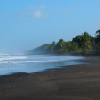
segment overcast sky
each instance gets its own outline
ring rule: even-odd
[[[85,31],[87,31],[90,35],[95,36],[95,32],[99,29],[100,29],[100,0],[0,0],[0,53],[19,52],[21,52],[33,49],[43,44],[53,43],[51,42],[53,41],[58,42],[61,38],[65,41],[71,41],[76,35],[80,35]]]

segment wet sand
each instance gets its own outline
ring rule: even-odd
[[[86,59],[79,60],[79,61],[84,62],[90,63],[91,64],[74,65],[66,66],[62,68],[51,69],[45,72],[31,73],[17,73],[12,75],[8,75],[0,76],[0,100],[100,100],[100,57],[97,57],[93,56],[95,57],[86,57]]]

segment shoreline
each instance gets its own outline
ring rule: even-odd
[[[79,59],[74,61],[80,61],[88,63],[90,63],[90,64],[72,65],[66,66],[62,68],[60,68],[48,69],[48,70],[44,72],[28,73],[17,73],[10,75],[6,75],[0,76],[0,100],[52,100],[75,100],[100,100],[100,77],[100,57],[92,56],[94,57],[86,57],[86,59]]]
[[[43,56],[45,55],[40,56],[36,55],[37,56],[32,55],[34,56],[24,56],[26,55],[22,56],[27,59],[24,60],[24,58],[22,62],[22,59],[20,62],[20,55],[19,57],[18,55],[19,59],[17,62],[16,58],[13,57],[13,59],[16,59],[14,60],[9,61],[9,58],[8,61],[4,61],[0,63],[3,63],[4,63],[4,67],[3,64],[1,64],[1,67],[0,76],[5,75],[9,75],[14,73],[23,72],[29,73],[38,72],[43,72],[50,68],[60,68],[58,67],[63,66],[78,64],[78,62],[74,62],[73,60],[78,59],[83,59],[83,57],[81,56],[67,56],[69,55],[65,56],[67,55],[63,56],[58,56],[60,55],[56,56],[48,56],[50,55]],[[37,57],[36,58],[36,59],[33,58]],[[25,65],[23,64],[24,62],[25,64]]]

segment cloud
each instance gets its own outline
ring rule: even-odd
[[[59,13],[61,15],[66,15],[70,13],[71,12],[75,11],[75,10],[79,8],[77,7],[73,7],[67,8],[69,7],[65,8],[61,6],[57,7],[59,8],[51,9],[51,12]]]
[[[36,18],[41,19],[48,17],[49,13],[46,13],[42,12],[44,11],[38,10],[33,13],[28,13],[27,16],[32,18]]]
[[[26,17],[31,18],[42,19],[48,17],[49,13],[50,12],[46,12],[44,11],[46,7],[45,5],[40,5],[42,6],[29,6],[29,7],[18,12],[16,16],[19,17]]]
[[[51,9],[48,11],[46,11],[46,6],[45,5],[42,5],[38,6],[30,6],[24,9],[19,11],[15,16],[15,17],[20,18],[26,17],[27,18],[39,19],[43,19],[48,17],[51,12],[53,16],[55,12],[56,15],[58,13],[62,15],[66,15],[71,12],[72,12],[78,8],[79,7],[73,8],[75,7],[68,8],[64,8],[60,6],[61,7]]]
[[[68,13],[72,12],[78,8],[78,7],[74,8],[67,8],[64,10],[62,12],[63,15],[67,15]]]

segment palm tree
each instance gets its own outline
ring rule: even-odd
[[[86,49],[87,47],[88,49],[92,46],[90,46],[90,41],[89,34],[86,32],[85,31],[81,38],[81,44],[82,50]]]
[[[95,34],[96,34],[95,43],[97,44],[96,47],[96,51],[99,55],[100,53],[100,29],[98,30],[97,30]]]
[[[100,44],[100,29],[98,30],[97,30],[95,34],[96,34],[95,42],[96,44]]]

